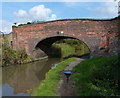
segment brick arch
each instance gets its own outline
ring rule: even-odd
[[[67,38],[73,39],[77,39],[82,42],[87,46],[90,52],[92,50],[90,49],[88,44],[85,42],[83,42],[84,41],[74,36],[70,36],[62,35],[60,36],[51,36],[41,39],[40,41],[36,41],[36,43],[34,49],[37,49],[35,50],[40,49],[43,51],[48,55],[49,55],[49,51],[48,51],[53,43],[59,40],[64,39],[69,39]],[[35,54],[39,55],[41,54],[37,53]]]
[[[58,37],[57,38],[60,38],[61,41],[62,38],[59,37],[63,37],[63,39],[70,38],[73,39],[77,39],[81,41],[87,46],[89,47],[90,46],[85,40],[81,39],[78,37],[71,35],[54,35],[56,36],[52,35],[54,36],[48,36],[39,40],[38,42],[37,40],[35,45],[36,47],[38,43],[48,39],[54,38]],[[58,41],[60,39],[56,40]],[[54,42],[53,41],[53,43],[54,43]],[[35,48],[35,47],[34,46],[34,48]]]

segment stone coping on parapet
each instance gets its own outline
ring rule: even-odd
[[[114,18],[109,18],[99,19],[85,18],[78,18],[64,19],[60,19],[56,20],[46,21],[35,23],[28,24],[24,24],[21,26],[17,25],[19,26],[14,26],[14,25],[12,26],[17,28],[18,27],[31,26],[29,25],[41,24],[54,22],[61,21],[72,21],[79,20],[84,21],[82,20],[89,21],[110,21],[117,20],[119,18],[120,18],[120,17],[116,17]]]

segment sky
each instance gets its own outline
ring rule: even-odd
[[[63,2],[43,2],[33,2],[26,0],[26,2],[18,2],[14,0],[10,2],[11,1],[7,0],[9,2],[5,2],[4,0],[0,3],[0,23],[0,31],[4,32],[5,33],[10,33],[12,30],[12,25],[15,23],[19,24],[23,24],[28,22],[39,21],[47,21],[63,19],[80,18],[89,18],[100,19],[113,18],[117,16],[118,16],[118,2],[115,2],[110,0],[106,0],[106,2],[102,2],[98,1],[99,2],[92,2],[95,1],[95,0],[88,2],[79,1],[79,2],[76,0],[76,2],[73,2],[69,0],[69,2],[65,0],[63,0]]]

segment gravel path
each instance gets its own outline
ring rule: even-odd
[[[65,71],[72,71],[73,67],[74,67],[79,63],[85,59],[81,59],[79,58],[75,61],[70,63],[69,66],[68,65],[62,73],[61,72],[62,76],[62,77],[60,81],[59,92],[58,96],[75,96],[77,93],[77,91],[73,90],[72,86],[73,87],[72,79],[71,81],[72,75],[69,77],[69,81],[67,81],[66,76],[64,74]]]

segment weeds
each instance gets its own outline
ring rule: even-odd
[[[11,48],[7,39],[3,37],[2,48],[2,66],[4,66],[14,64],[19,64],[28,62],[32,60],[33,59],[29,56],[27,54],[24,49],[18,50],[14,50]]]

